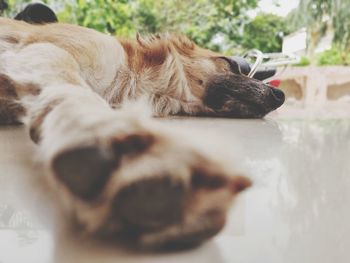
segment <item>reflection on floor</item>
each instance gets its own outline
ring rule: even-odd
[[[45,203],[45,193],[34,186],[41,169],[33,161],[33,148],[23,128],[15,127],[0,128],[0,263],[83,262],[216,262],[349,262],[347,249],[350,242],[350,190],[350,119],[323,119],[315,120],[299,118],[285,118],[274,116],[266,120],[185,119],[164,120],[170,125],[176,125],[185,128],[194,127],[207,130],[225,138],[228,147],[237,154],[238,162],[247,175],[253,179],[255,185],[238,199],[231,212],[228,225],[222,233],[213,240],[194,250],[165,254],[154,254],[130,253],[114,247],[106,247],[56,231],[58,218],[53,207]]]

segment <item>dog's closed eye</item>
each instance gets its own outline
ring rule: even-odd
[[[227,57],[223,57],[225,56],[221,57],[218,57],[219,60],[220,58],[220,60],[225,62],[228,66],[231,72],[237,74],[242,74],[241,69],[238,63],[232,59]]]

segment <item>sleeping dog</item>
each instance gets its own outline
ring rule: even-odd
[[[250,180],[233,172],[222,156],[217,156],[211,151],[206,151],[191,141],[192,134],[171,129],[148,117],[177,115],[240,118],[260,118],[283,104],[285,94],[257,80],[252,79],[243,74],[238,64],[230,58],[197,46],[184,36],[165,34],[142,37],[138,34],[135,40],[116,38],[82,27],[59,23],[35,25],[0,17],[0,124],[9,124],[22,122],[27,126],[30,135],[47,170],[46,180],[56,192],[66,214],[78,224],[81,231],[90,235],[108,238],[125,237],[141,247],[188,246],[197,245],[218,233],[224,225],[227,211],[234,197],[251,184]],[[130,101],[143,100],[134,106]]]

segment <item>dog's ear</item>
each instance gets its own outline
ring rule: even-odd
[[[35,4],[30,4],[26,6],[24,10],[17,14],[14,19],[19,20],[25,21],[25,22],[33,24],[38,24],[51,23],[58,22],[57,16],[55,14],[53,10],[52,10],[47,6],[43,4],[39,3],[33,3]]]
[[[244,73],[242,74],[246,75],[244,71],[243,73],[241,68],[242,64],[240,61],[236,61],[235,59],[229,57],[223,56],[217,58],[225,60],[230,67],[230,71],[236,74],[242,75],[240,74]]]
[[[238,74],[242,74],[241,65],[242,64],[240,64],[236,61],[232,59],[230,59],[230,68],[232,72]]]

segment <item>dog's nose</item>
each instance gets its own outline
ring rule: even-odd
[[[284,102],[285,100],[285,96],[284,92],[279,89],[272,87],[271,88],[271,94],[272,102],[276,108],[280,107]]]

